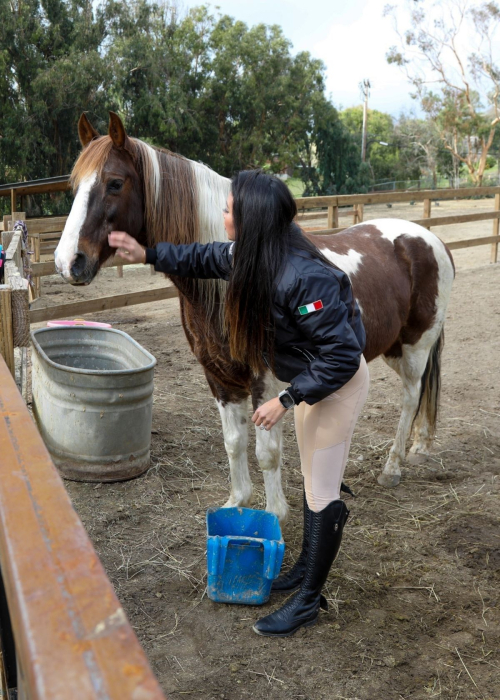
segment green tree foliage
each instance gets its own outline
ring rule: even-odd
[[[324,65],[306,52],[295,54],[279,26],[250,26],[225,15],[213,14],[205,5],[180,13],[175,5],[165,0],[153,3],[148,0],[102,0],[101,5],[91,0],[0,0],[0,177],[3,182],[68,174],[80,148],[76,128],[80,113],[84,110],[101,133],[107,129],[107,110],[119,111],[130,134],[207,164],[227,177],[241,169],[260,166],[277,173],[290,168],[303,177],[308,195],[365,191],[374,176],[384,177],[390,168],[388,154],[375,144],[371,147],[371,169],[360,163],[359,135],[347,117],[343,118],[324,95]],[[392,119],[374,111],[371,116],[380,140],[389,139]]]
[[[394,120],[391,115],[375,110],[369,109],[367,119],[367,150],[366,159],[372,175],[373,180],[396,179],[396,172],[399,168],[399,154],[395,136]],[[359,151],[361,151],[363,112],[363,107],[359,106],[346,109],[339,114],[343,124],[355,140]]]
[[[500,24],[500,7],[496,2],[490,1],[447,0],[445,4],[431,0],[412,0],[406,3],[410,9],[406,29],[400,33],[400,46],[393,46],[387,54],[388,62],[397,65],[405,72],[426,115],[436,125],[443,146],[451,155],[456,173],[462,163],[475,185],[481,185],[489,151],[493,144],[500,119],[500,68],[496,60],[497,35]],[[386,13],[392,15],[398,29],[398,5],[388,5]]]
[[[49,0],[43,3],[38,0],[0,0],[0,138],[0,176],[3,181],[40,178],[68,172],[78,150],[76,127],[78,117],[83,109],[101,113],[110,103],[106,95],[109,78],[100,49],[106,34],[104,13],[99,9],[94,11],[89,0]]]
[[[301,156],[302,178],[306,184],[303,196],[342,194],[347,194],[355,192],[366,192],[371,181],[371,174],[361,167],[360,150],[355,138],[343,124],[338,112],[331,104],[325,101],[319,101],[316,107],[314,122]]]
[[[119,66],[115,91],[128,126],[132,133],[190,157],[202,159],[219,172],[228,175],[239,169],[264,165],[277,172],[298,162],[308,136],[315,127],[315,112],[325,102],[322,63],[304,52],[292,57],[290,42],[284,37],[280,27],[260,25],[250,28],[228,16],[214,17],[206,7],[194,8],[181,18],[171,5],[151,5],[143,0],[130,4],[115,3],[113,7],[112,43],[109,54],[112,64]]]

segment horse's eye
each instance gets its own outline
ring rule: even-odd
[[[107,187],[108,191],[112,192],[116,192],[120,191],[123,185],[123,181],[121,180],[115,179],[117,180],[112,180],[108,182]]]

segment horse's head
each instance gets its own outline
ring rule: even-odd
[[[137,145],[127,136],[122,122],[116,114],[110,113],[109,131],[107,136],[100,136],[90,123],[85,114],[80,117],[78,128],[83,150],[74,167],[71,177],[75,198],[60,241],[55,252],[55,266],[65,280],[73,284],[90,284],[102,265],[115,252],[108,246],[108,234],[113,230],[124,230],[142,243],[146,243],[142,181],[138,171]]]

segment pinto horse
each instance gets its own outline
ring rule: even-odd
[[[446,246],[433,234],[419,225],[396,219],[380,219],[356,225],[339,234],[321,237],[306,234],[328,259],[348,274],[361,311],[367,338],[365,357],[368,362],[380,355],[400,375],[403,386],[402,410],[396,437],[378,482],[386,487],[399,484],[406,443],[413,425],[416,431],[408,460],[415,462],[426,459],[434,436],[440,384],[440,358],[443,341],[443,326],[454,274],[453,260]],[[71,284],[89,284],[105,261],[115,253],[107,244],[110,230],[125,230],[142,244],[152,246],[161,241],[185,243],[226,240],[222,215],[231,183],[204,165],[128,136],[119,117],[110,112],[109,135],[99,136],[83,113],[79,122],[79,135],[83,148],[71,176],[75,199],[55,255],[56,269]],[[193,280],[171,276],[179,294],[182,324],[191,349],[201,364],[219,409],[231,476],[231,495],[225,506],[249,506],[253,490],[247,463],[248,426],[247,399],[251,397],[254,409],[278,394],[278,382],[270,373],[255,377],[247,366],[232,361],[222,323],[225,282],[218,280]],[[265,478],[266,508],[285,520],[288,508],[281,484],[282,423],[268,431],[256,430],[256,455]]]

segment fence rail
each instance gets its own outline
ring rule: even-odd
[[[17,197],[20,196],[65,191],[70,190],[69,176],[61,176],[59,177],[49,178],[38,180],[0,185],[0,197],[10,197],[11,201],[11,213],[17,212]]]
[[[162,700],[164,696],[88,537],[73,507],[62,482],[4,360],[0,358],[0,565],[7,608],[0,606],[4,666],[8,690],[17,688],[19,700],[64,700],[71,698],[122,700],[135,697],[150,700]]]
[[[423,217],[412,221],[427,228],[446,225],[492,220],[493,224],[492,235],[483,237],[454,241],[447,244],[451,250],[482,245],[491,244],[490,262],[498,262],[500,205],[500,186],[478,188],[474,187],[458,189],[426,190],[411,192],[372,193],[356,195],[342,195],[302,198],[295,199],[300,215],[301,222],[307,231],[308,210],[326,208],[323,218],[327,217],[327,229],[311,230],[314,235],[328,235],[344,231],[349,226],[339,226],[340,208],[352,206],[353,224],[364,222],[364,205],[397,203],[404,202],[423,202]],[[466,198],[474,196],[494,196],[493,210],[489,212],[480,212],[469,214],[450,216],[431,216],[432,202],[436,200],[449,200]],[[311,215],[311,219],[320,218],[316,212]]]
[[[135,697],[150,700],[161,700],[164,696],[149,666],[145,656],[69,498],[15,382],[14,346],[24,350],[29,343],[30,313],[28,299],[28,282],[24,277],[26,250],[23,245],[23,230],[19,228],[2,234],[3,243],[8,243],[4,285],[0,285],[0,675],[0,697],[16,697],[20,700],[65,700],[70,697],[92,700],[121,700]]]
[[[0,629],[8,684],[16,683],[22,700],[75,697],[120,699],[134,697],[154,700],[164,698],[87,536],[71,505],[62,483],[14,382],[14,348],[28,346],[30,323],[172,298],[178,294],[173,286],[63,304],[43,309],[29,309],[29,289],[23,271],[27,251],[23,248],[22,233],[18,230],[2,232],[2,241],[7,247],[4,285],[0,285],[0,356],[0,390]],[[327,217],[327,229],[310,232],[316,235],[331,234],[348,228],[339,226],[340,207],[349,207],[355,224],[363,221],[365,204],[419,201],[423,203],[423,218],[415,220],[426,228],[477,221],[493,221],[493,235],[448,243],[451,249],[491,244],[491,262],[497,262],[500,218],[500,187],[434,191],[380,193],[296,199],[299,211],[312,213],[311,221]],[[494,195],[493,211],[454,216],[431,217],[432,201]],[[58,178],[58,182],[18,183],[0,188],[0,196],[11,196],[13,214],[3,220],[12,228],[12,221],[23,216],[16,211],[16,194],[54,191],[68,188],[67,180]],[[62,223],[46,220],[33,235],[40,243],[49,239]],[[34,262],[31,273],[35,279],[54,272],[53,261]],[[325,207],[327,212],[310,212]]]
[[[491,262],[497,262],[498,258],[500,211],[500,186],[493,187],[432,190],[424,190],[416,192],[373,193],[354,195],[339,195],[296,199],[300,220],[307,231],[307,218],[312,224],[308,230],[315,235],[328,235],[342,231],[348,226],[339,226],[339,219],[346,213],[344,208],[352,207],[351,214],[354,224],[364,221],[364,205],[403,202],[422,202],[424,216],[413,221],[427,228],[479,221],[492,221],[492,235],[449,242],[448,247],[452,250],[491,244]],[[29,323],[78,315],[171,298],[178,294],[174,288],[166,286],[160,289],[141,291],[60,305],[42,309],[32,309],[24,315]],[[51,219],[31,220],[31,239],[36,250],[35,261],[32,265],[35,295],[40,288],[40,277],[55,273],[53,260],[39,260],[45,243],[49,246],[46,251],[50,253],[54,242],[64,225],[65,217],[55,217]],[[451,216],[431,216],[432,202],[436,200],[448,200],[465,198],[474,196],[494,196],[493,211]],[[67,185],[67,180],[61,178],[56,182],[50,181],[23,183],[4,187],[4,192],[10,187],[16,187],[18,193],[28,186],[31,191],[47,191]],[[11,356],[6,346],[12,347],[13,329],[6,328],[5,321],[0,326],[0,350],[9,361]],[[314,221],[322,217],[327,219],[327,229],[314,230]],[[0,296],[0,303],[7,309],[8,302],[5,291]],[[108,264],[117,266],[121,272],[123,263],[116,263],[112,259]],[[16,212],[11,216],[4,219],[16,219]],[[30,234],[30,220],[28,220],[28,231]],[[16,288],[17,297],[21,290]],[[311,210],[327,209],[321,212]],[[13,221],[7,222],[11,227]]]

